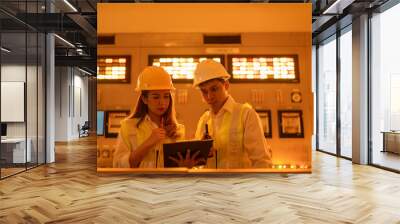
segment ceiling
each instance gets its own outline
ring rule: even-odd
[[[79,61],[85,61],[85,65],[92,63],[89,69],[95,73],[96,61],[97,35],[96,31],[97,23],[97,14],[96,7],[97,3],[154,3],[189,2],[194,3],[194,1],[148,0],[37,0],[33,1],[19,0],[0,0],[0,27],[3,32],[1,44],[14,52],[7,56],[28,55],[35,53],[37,44],[34,35],[28,35],[27,40],[25,37],[25,29],[29,32],[53,32],[62,38],[74,45],[74,47],[59,38],[55,38],[56,50],[56,64],[61,65],[75,63],[76,66],[80,66]],[[247,0],[205,0],[196,2],[203,2],[256,3],[313,3],[313,38],[315,39],[341,19],[378,6],[387,1],[387,0]],[[25,43],[28,43],[28,47],[25,51]],[[324,15],[324,11],[330,12]],[[339,5],[334,3],[338,1]]]
[[[40,51],[44,46],[36,40],[44,40],[36,37],[41,33],[46,32],[52,32],[57,34],[61,38],[55,37],[55,43],[56,65],[63,64],[71,65],[71,60],[76,62],[72,65],[83,67],[95,74],[96,68],[96,51],[97,45],[96,38],[97,14],[96,10],[97,0],[47,0],[47,5],[45,0],[25,1],[27,0],[0,0],[0,26],[2,31],[1,42],[2,46],[12,50],[1,60],[15,63],[27,59],[35,58],[38,50]],[[68,44],[61,39],[67,40],[70,44]],[[5,55],[4,50],[1,55]]]

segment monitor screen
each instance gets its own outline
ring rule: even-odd
[[[5,123],[1,123],[1,136],[7,136],[7,124]]]
[[[104,111],[97,111],[97,135],[104,135]]]

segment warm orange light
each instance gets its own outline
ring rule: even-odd
[[[125,58],[120,57],[120,56],[115,58],[109,57],[101,57],[101,55],[98,59],[97,76],[98,79],[105,80],[124,80],[126,75],[127,69],[127,59]]]
[[[157,58],[153,59],[152,64],[154,66],[159,66],[164,68],[171,75],[173,79],[179,79],[188,80],[193,79],[193,74],[196,67],[198,63],[202,61],[208,59],[205,57],[196,58],[194,57],[159,57],[161,58]],[[221,58],[211,58],[216,61],[221,62]]]
[[[290,169],[288,168],[293,169],[307,169],[311,167],[307,165],[302,164],[304,165],[292,164],[274,164],[273,163],[272,168],[277,169]]]
[[[235,79],[295,79],[295,61],[294,57],[233,57],[232,60],[232,74]],[[272,76],[268,77],[267,74]]]

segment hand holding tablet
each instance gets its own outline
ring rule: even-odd
[[[163,144],[164,163],[164,167],[185,167],[192,168],[193,166],[204,165],[206,164],[209,153],[212,146],[213,140],[200,140],[182,141],[174,143],[167,143]]]

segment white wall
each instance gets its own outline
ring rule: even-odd
[[[43,117],[44,99],[44,95],[42,71],[41,67],[33,66],[22,64],[5,64],[1,66],[1,82],[22,82],[26,83],[26,108],[25,106],[25,102],[22,108],[22,113],[26,113],[27,117],[25,122],[7,122],[7,137],[12,138],[25,138],[25,135],[29,139],[32,157],[32,162],[36,162],[38,157],[40,163],[44,163],[44,129],[43,131],[44,123]],[[10,108],[1,108],[1,110],[10,110]],[[37,152],[40,155],[37,157]],[[6,95],[1,97],[7,97]]]
[[[26,82],[25,76],[27,70],[29,76],[31,74],[36,74],[36,67],[32,66],[25,67],[25,65],[12,64],[8,65],[1,65],[1,81],[6,82]],[[29,84],[27,88],[27,103],[30,108],[27,114],[27,119],[29,123],[28,126],[28,138],[30,132],[31,134],[30,128],[36,130],[36,113],[31,113],[36,110],[37,101],[36,96],[36,80],[34,80],[28,76],[29,80]],[[7,124],[7,137],[25,137],[25,122],[13,122]],[[7,110],[7,108],[1,108],[1,110]]]
[[[55,70],[55,100],[55,141],[68,141],[68,127],[67,122],[69,115],[68,111],[69,105],[69,101],[68,103],[69,98],[68,94],[69,78],[68,67],[56,67]]]
[[[15,64],[17,65],[2,65],[1,68],[1,80],[4,81],[20,81],[25,82],[25,65],[21,65]]]
[[[83,74],[77,69],[69,67],[56,67],[56,81],[55,104],[55,112],[56,126],[55,141],[67,141],[79,138],[78,128],[78,124],[83,125],[88,119],[88,78],[82,76]]]
[[[83,73],[78,70],[75,70],[75,89],[76,91],[79,87],[81,92],[80,95],[80,100],[81,114],[80,112],[76,110],[75,114],[75,118],[73,126],[74,128],[75,126],[74,131],[76,131],[76,136],[78,136],[78,131],[77,126],[79,123],[81,127],[85,122],[86,121],[88,121],[88,109],[89,105],[88,98],[88,77]]]
[[[15,65],[2,65],[1,68],[1,81],[14,81],[25,82],[26,67],[23,65],[13,64]],[[25,137],[25,123],[23,122],[14,122],[10,123],[7,123],[7,137]],[[34,95],[29,93],[27,93],[28,97]],[[7,110],[7,108],[1,108],[1,110]]]

